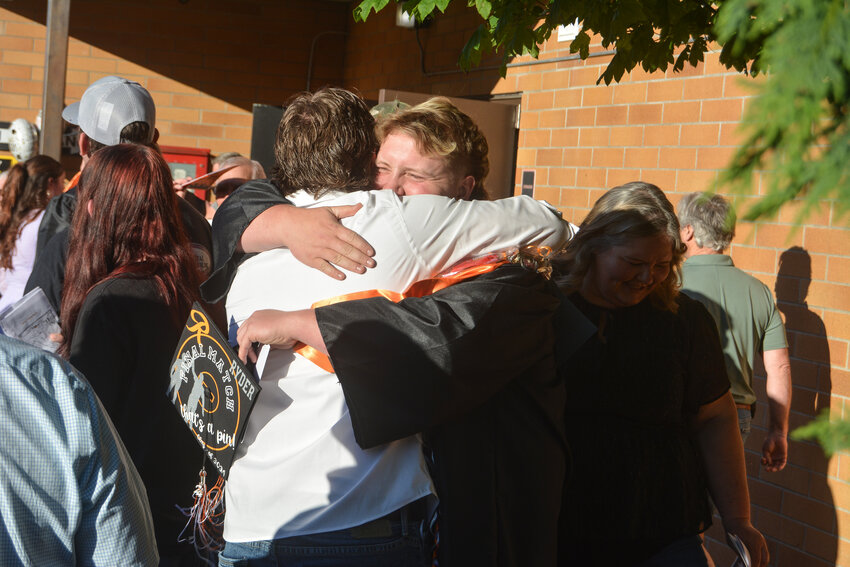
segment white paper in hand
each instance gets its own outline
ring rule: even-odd
[[[736,558],[731,567],[752,567],[752,563],[750,554],[746,546],[743,542],[737,535],[727,532],[727,543],[736,552]]]
[[[0,327],[6,335],[20,340],[41,349],[51,352],[55,352],[59,345],[50,339],[50,335],[61,333],[58,317],[41,288],[36,287],[16,302],[5,309],[0,315]]]

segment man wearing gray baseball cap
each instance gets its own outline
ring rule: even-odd
[[[80,130],[77,143],[82,162],[80,168],[81,173],[92,154],[100,148],[121,143],[153,144],[159,136],[155,126],[155,104],[148,91],[138,83],[116,76],[107,76],[96,81],[87,88],[80,101],[68,105],[62,113],[62,117],[71,124],[78,126]],[[69,226],[76,203],[77,194],[74,189],[79,180],[80,172],[70,180],[70,190],[55,198],[49,203],[39,228],[36,256],[38,258],[49,240],[63,229]]]
[[[61,114],[66,121],[79,127],[78,148],[82,159],[80,171],[84,169],[91,155],[103,147],[124,143],[155,145],[159,135],[155,126],[156,108],[150,93],[140,83],[116,76],[106,76],[92,83],[86,90],[79,101],[67,106]],[[25,292],[40,286],[58,313],[60,308],[68,241],[68,231],[77,203],[78,174],[70,181],[71,189],[49,201],[39,228],[35,262]],[[178,198],[182,218],[195,256],[204,275],[210,271],[212,245],[209,225],[202,215],[188,203]]]
[[[97,142],[105,146],[115,145],[122,142],[122,130],[131,123],[140,122],[147,125],[149,140],[130,140],[134,143],[153,143],[157,135],[155,127],[156,110],[154,102],[147,90],[138,83],[116,76],[108,76],[94,82],[88,87],[80,101],[68,105],[62,113],[63,119],[72,124],[79,126],[82,132],[81,136]],[[81,151],[86,160],[89,156]]]

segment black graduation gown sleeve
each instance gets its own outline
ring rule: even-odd
[[[250,255],[237,250],[239,240],[247,227],[260,213],[275,205],[290,204],[282,195],[277,187],[267,180],[254,180],[242,185],[224,200],[216,212],[212,225],[213,253],[213,272],[200,288],[202,298],[211,304],[225,298],[240,263]]]
[[[506,265],[488,274],[457,284],[424,298],[408,298],[397,304],[382,298],[346,302],[316,309],[318,323],[346,398],[357,442],[366,448],[420,432],[478,406],[552,350],[555,338],[552,318],[560,303],[553,286],[537,275],[517,266]]]
[[[565,387],[557,366],[595,329],[552,284],[518,266],[506,265],[491,273],[455,285],[424,298],[410,298],[396,304],[380,298],[343,303],[317,309],[317,319],[346,398],[357,442],[366,448],[422,431],[427,455],[433,458],[431,472],[440,500],[440,545],[438,553],[441,565],[490,565],[504,567],[556,564],[557,526],[566,467],[566,445],[564,429]]]

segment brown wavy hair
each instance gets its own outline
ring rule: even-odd
[[[489,172],[488,144],[486,138],[473,120],[444,97],[434,97],[414,107],[396,112],[381,120],[378,125],[378,136],[381,143],[389,134],[402,133],[417,141],[421,153],[443,157],[463,176],[471,176],[476,180],[469,200],[487,200],[489,196],[484,186],[484,181]]]
[[[70,244],[63,290],[60,323],[64,340],[60,352],[68,354],[78,316],[87,295],[97,285],[109,279],[126,276],[150,279],[154,282],[162,298],[171,309],[176,321],[180,320],[199,296],[198,288],[201,277],[181,219],[168,165],[156,149],[136,144],[121,144],[103,148],[94,154],[84,169],[80,182],[81,190],[71,229]]]
[[[366,104],[358,95],[341,88],[326,87],[314,93],[307,92],[296,95],[288,101],[278,128],[275,146],[276,166],[273,172],[274,181],[285,195],[304,189],[317,197],[330,190],[349,191],[374,189],[374,155],[378,147],[375,131],[375,122]]]
[[[142,121],[136,121],[128,124],[123,127],[120,133],[120,143],[132,143],[156,147],[155,136],[156,138],[156,130],[147,123]],[[89,147],[87,155],[90,157],[99,150],[109,146],[89,137]]]
[[[50,182],[63,176],[64,171],[60,163],[47,155],[37,155],[22,163],[14,165],[8,172],[6,182],[0,196],[0,268],[12,269],[12,259],[21,230],[40,212],[44,210],[50,199],[49,188]]]
[[[638,238],[666,235],[672,243],[671,268],[667,278],[656,287],[650,295],[650,299],[657,307],[675,312],[677,308],[676,298],[679,292],[681,264],[683,260],[685,247],[681,240],[678,221],[673,206],[661,190],[653,184],[642,182],[633,182],[610,189],[598,199],[582,223],[578,232],[568,245],[565,252],[554,262],[564,276],[558,281],[566,293],[578,290],[598,254]]]

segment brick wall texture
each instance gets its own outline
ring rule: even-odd
[[[106,0],[75,0],[71,5],[66,88],[66,102],[77,101],[90,83],[104,76],[114,74],[138,81],[151,92],[157,107],[157,125],[162,145],[209,148],[213,154],[229,151],[250,154],[253,103],[281,105],[293,93],[306,89],[308,73],[314,85],[339,84],[342,79],[342,59],[337,55],[343,48],[349,13],[345,3],[325,2],[192,0],[184,3],[176,0],[124,0],[112,3]],[[46,2],[14,0],[0,7],[0,120],[9,121],[20,117],[34,121],[42,103],[44,66]]]
[[[536,196],[558,206],[567,218],[578,224],[604,189],[638,179],[658,184],[675,203],[689,191],[717,190],[720,173],[742,138],[737,128],[751,99],[751,79],[724,70],[714,52],[698,67],[679,73],[646,73],[637,69],[611,87],[595,83],[610,58],[599,46],[586,62],[570,57],[568,43],[550,39],[537,61],[522,57],[511,63],[504,78],[499,77],[497,61],[485,56],[482,66],[467,73],[457,71],[455,57],[477,24],[474,14],[457,3],[418,33],[396,28],[389,10],[373,16],[364,24],[352,24],[347,3],[250,0],[240,3],[194,0],[188,2],[73,0],[66,100],[77,100],[88,83],[106,74],[120,74],[142,82],[156,99],[162,144],[212,148],[213,153],[230,150],[249,152],[252,102],[279,104],[289,95],[305,88],[307,73],[313,73],[312,88],[333,83],[356,89],[366,98],[376,99],[380,87],[461,97],[520,96],[521,115],[517,153],[517,183],[520,170],[536,170]],[[788,204],[775,219],[740,224],[731,252],[736,264],[773,288],[786,323],[793,367],[792,429],[808,421],[823,408],[850,419],[850,219],[836,219],[831,202],[823,201],[798,225],[799,203]],[[828,458],[812,443],[791,441],[789,465],[780,473],[765,473],[758,464],[768,409],[760,402],[747,454],[754,523],[768,538],[773,564],[781,567],[850,566],[850,456],[841,454]],[[40,106],[44,58],[44,15],[24,1],[11,1],[0,10],[0,121],[23,117],[33,121]],[[710,548],[719,565],[731,563],[729,552],[710,538],[720,535],[715,527],[709,534]],[[743,204],[764,192],[764,181],[757,179],[747,195],[735,196]],[[755,385],[763,401],[765,384],[762,376]],[[316,45],[312,71],[308,71],[311,45]]]

